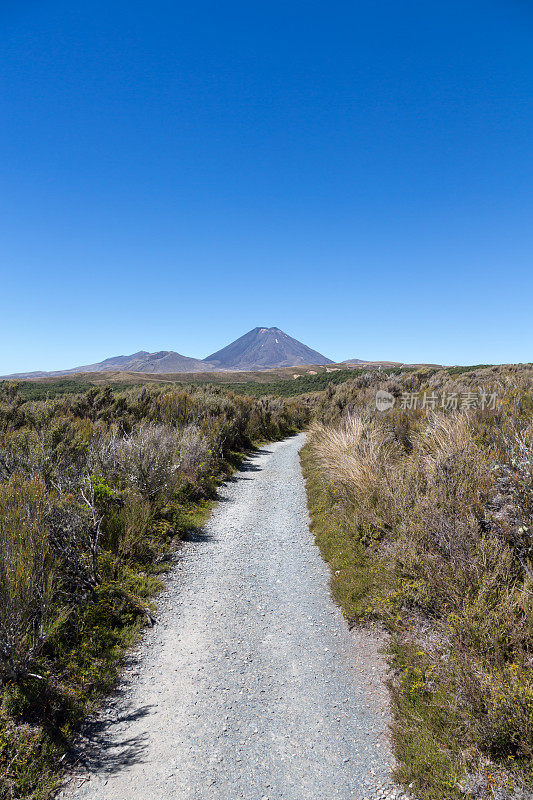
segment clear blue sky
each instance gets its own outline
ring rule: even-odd
[[[204,2],[96,0],[91,1],[0,3],[0,153],[1,165],[0,224],[0,372],[64,368],[138,350],[170,349],[201,358],[257,325],[277,326],[330,357],[471,363],[533,360],[533,12],[530,0],[352,0],[348,2]]]

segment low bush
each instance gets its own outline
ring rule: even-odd
[[[40,655],[41,651],[57,620],[54,616],[53,599],[56,565],[52,554],[46,522],[46,491],[44,483],[39,479],[25,480],[16,476],[0,487],[0,680],[4,683],[17,682],[27,676]]]

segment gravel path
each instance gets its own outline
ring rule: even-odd
[[[377,639],[367,632],[349,632],[341,614],[330,598],[327,569],[309,533],[305,492],[297,454],[304,440],[304,434],[265,447],[245,463],[235,479],[220,489],[221,500],[202,534],[185,546],[160,601],[159,624],[147,632],[140,647],[131,655],[121,686],[83,733],[80,748],[80,766],[59,796],[95,800],[324,800],[401,796],[389,782],[391,756],[387,737],[387,696],[380,679],[384,671]]]

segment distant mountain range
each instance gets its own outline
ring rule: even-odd
[[[151,353],[144,351],[140,351],[131,355],[116,356],[97,363],[52,372],[40,371],[3,376],[9,378],[34,378],[56,376],[63,376],[75,373],[80,373],[116,371],[152,373],[191,372],[203,372],[215,369],[204,361],[187,357],[172,351],[162,351]]]
[[[74,373],[83,373],[113,371],[148,373],[176,373],[222,371],[258,370],[280,367],[311,365],[325,365],[333,363],[331,360],[275,327],[257,327],[247,333],[222,349],[202,360],[185,356],[173,351],[161,351],[153,353],[140,351],[128,356],[123,355],[109,358],[101,362],[52,372],[40,371],[13,374],[2,377],[7,378],[35,378],[68,375]]]

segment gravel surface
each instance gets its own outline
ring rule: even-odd
[[[385,668],[379,652],[380,638],[368,632],[349,631],[340,612],[331,599],[328,586],[328,570],[312,540],[298,455],[304,434],[264,447],[220,490],[220,501],[204,530],[184,547],[160,600],[159,623],[143,637],[142,643],[130,657],[121,685],[80,736],[78,768],[58,796],[91,800],[212,800],[320,800],[404,797],[390,782],[391,756],[387,733],[387,695],[382,683]]]

